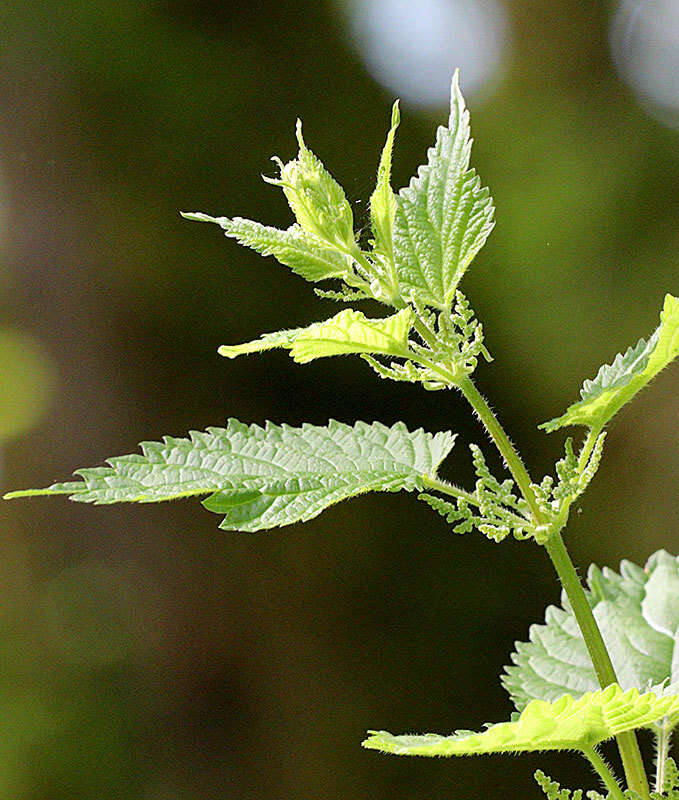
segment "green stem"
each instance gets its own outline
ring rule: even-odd
[[[599,629],[577,574],[560,535],[555,533],[548,540],[545,546],[568,598],[581,631],[602,689],[618,680]],[[519,455],[492,410],[471,380],[467,376],[458,385],[495,443],[529,506],[538,525],[546,525],[548,520],[540,508],[531,485],[532,481]],[[617,740],[629,788],[634,790],[645,800],[650,798],[648,783],[635,733],[631,731],[618,735]],[[593,436],[587,442],[593,442]]]
[[[480,509],[481,504],[479,499],[476,495],[465,490],[457,486],[425,474],[421,479],[424,487],[432,490],[437,491],[452,497],[464,499],[467,503]],[[504,509],[519,525],[524,525],[530,520],[520,515],[509,508]]]
[[[624,795],[619,785],[610,769],[602,758],[593,747],[587,749],[583,749],[583,753],[588,759],[610,793],[610,797],[616,800],[625,800]]]
[[[582,473],[588,462],[593,449],[601,432],[601,427],[591,428],[590,429],[587,436],[579,456],[578,463],[578,469],[579,473]]]
[[[435,336],[423,320],[421,320],[416,314],[413,318],[413,326],[426,344],[432,349],[436,349],[436,344],[437,344]]]
[[[655,742],[656,748],[656,761],[655,792],[662,793],[665,780],[665,773],[666,761],[669,754],[669,750],[672,732],[667,725],[663,723],[660,731],[655,734],[656,738]]]
[[[531,485],[532,481],[520,457],[497,418],[483,397],[469,377],[464,377],[458,385],[463,394],[478,416],[499,450],[516,482],[523,496],[527,502],[538,525],[545,525],[547,521],[539,506]]]
[[[560,534],[555,534],[546,542],[545,547],[559,577],[581,631],[595,670],[597,677],[602,688],[618,681],[608,652],[574,566]],[[645,800],[649,799],[649,787],[636,736],[632,730],[618,735],[617,740],[629,788],[634,790]]]
[[[612,683],[616,682],[616,676],[609,655],[597,624],[582,588],[579,578],[560,534],[554,534],[544,546],[557,572],[582,632],[600,684],[604,688]]]
[[[479,501],[475,495],[454,485],[425,474],[422,478],[422,485],[427,488],[443,493],[449,496],[464,499],[465,501],[478,507]]]

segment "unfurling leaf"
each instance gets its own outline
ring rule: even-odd
[[[447,756],[547,750],[590,750],[601,742],[625,732],[649,726],[659,719],[679,711],[679,696],[656,697],[653,693],[641,694],[635,689],[625,692],[615,683],[605,689],[587,694],[576,700],[567,694],[553,703],[538,700],[532,701],[515,721],[491,725],[481,732],[461,731],[449,736],[435,734],[395,736],[386,732],[371,732],[371,736],[362,743],[364,747],[398,755]]]
[[[679,666],[676,643],[679,629],[679,559],[661,550],[651,556],[643,568],[627,561],[621,562],[619,574],[608,568],[601,570],[593,564],[588,571],[588,599],[608,650],[621,687],[662,692],[665,686],[679,683]],[[598,680],[578,625],[564,596],[564,608],[548,607],[545,624],[531,626],[529,642],[516,642],[516,650],[512,657],[513,665],[506,667],[502,681],[516,707],[521,710],[533,699],[552,701],[566,693],[577,697],[598,687]]]
[[[594,380],[584,381],[580,401],[570,406],[563,415],[542,424],[540,428],[550,432],[568,425],[582,425],[600,429],[655,376],[679,354],[679,299],[668,294],[665,298],[663,310],[660,315],[660,325],[648,340],[642,339],[623,354],[618,354],[610,365],[603,365]]]
[[[537,770],[534,774],[534,778],[548,800],[582,800],[583,796],[583,789],[578,789],[573,790],[562,788],[560,784],[552,779],[540,770]],[[611,799],[593,790],[589,790],[586,794],[587,800],[611,800]],[[638,800],[638,794],[635,799]],[[653,797],[652,800],[657,800]]]
[[[447,311],[453,302],[457,286],[474,257],[484,244],[493,227],[493,203],[487,188],[482,188],[479,177],[469,166],[471,147],[468,112],[465,108],[456,73],[452,84],[450,117],[448,127],[440,127],[437,132],[436,145],[428,151],[428,163],[419,168],[417,176],[399,193],[394,225],[394,252],[400,289],[403,297]]]
[[[314,282],[332,278],[344,278],[350,270],[350,260],[347,255],[334,248],[328,246],[319,239],[296,224],[284,231],[242,218],[214,217],[197,212],[181,214],[187,220],[211,222],[218,224],[224,231],[226,236],[231,238],[265,256],[273,256],[282,264],[289,267],[292,271],[309,281]]]
[[[316,155],[307,148],[303,138],[301,121],[297,120],[296,130],[299,149],[297,158],[285,164],[276,158],[281,173],[278,179],[264,178],[268,182],[281,187],[299,224],[305,231],[338,248],[344,252],[352,252],[356,250],[353,225],[353,213],[342,188],[333,178]]]
[[[474,492],[456,498],[455,504],[424,492],[417,497],[445,518],[453,527],[454,532],[460,534],[468,533],[475,528],[490,539],[498,543],[511,534],[517,539],[521,540],[533,537],[540,541],[539,534],[524,500],[520,499],[516,496],[514,483],[510,478],[500,482],[493,476],[479,447],[473,444],[470,447],[477,480]]]
[[[219,347],[219,353],[229,358],[234,358],[243,354],[278,348],[289,348],[291,356],[297,363],[306,363],[318,358],[344,354],[364,354],[375,353],[402,357],[407,354],[408,335],[412,324],[412,312],[409,307],[387,318],[369,319],[360,312],[347,308],[325,322],[315,323],[308,327],[265,334],[257,340],[239,345]]]
[[[422,490],[422,476],[432,476],[453,447],[455,436],[448,432],[429,434],[419,429],[410,433],[402,422],[389,428],[379,423],[347,425],[334,421],[323,427],[307,425],[297,428],[267,424],[264,428],[231,420],[226,428],[211,428],[204,432],[190,432],[190,438],[166,438],[161,442],[142,442],[142,453],[108,459],[108,466],[76,471],[81,480],[54,485],[46,489],[11,492],[5,499],[23,496],[69,494],[74,501],[104,504],[123,502],[157,502],[190,496],[209,495],[202,503],[210,510],[225,515],[219,527],[232,530],[255,531],[310,520],[334,503],[370,491]]]
[[[397,201],[390,184],[393,145],[400,118],[398,100],[392,107],[391,126],[382,152],[378,170],[376,187],[370,199],[370,212],[372,229],[375,238],[374,249],[383,255],[392,265],[394,260],[393,251],[393,230]]]

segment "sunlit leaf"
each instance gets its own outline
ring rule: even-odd
[[[635,689],[624,692],[616,683],[603,690],[586,694],[577,700],[567,695],[552,703],[538,700],[532,701],[515,721],[491,725],[481,732],[461,731],[449,736],[435,734],[395,736],[386,732],[374,732],[362,745],[367,748],[400,755],[445,756],[553,750],[587,750],[621,733],[649,726],[662,717],[679,712],[679,696],[656,697],[653,693],[641,694]]]
[[[81,480],[53,485],[47,489],[12,492],[5,499],[39,495],[69,494],[74,501],[104,504],[123,502],[157,502],[190,496],[209,495],[202,503],[210,510],[225,515],[220,528],[253,531],[309,520],[334,503],[370,491],[422,490],[422,476],[432,476],[453,446],[455,436],[450,433],[409,432],[402,422],[389,428],[379,423],[347,425],[334,421],[323,427],[304,424],[300,429],[268,423],[263,427],[230,420],[226,428],[211,428],[204,432],[190,432],[190,438],[165,437],[162,442],[142,442],[142,453],[108,459],[107,466],[76,471]]]
[[[440,309],[450,309],[458,284],[477,252],[481,249],[492,229],[494,208],[488,189],[483,187],[474,170],[469,168],[471,145],[468,112],[465,107],[456,72],[452,85],[449,127],[439,127],[435,146],[428,151],[428,163],[419,168],[418,173],[398,195],[394,227],[394,251],[400,288],[403,298],[411,298]]]
[[[297,120],[296,134],[299,146],[298,158],[284,164],[280,159],[275,159],[280,169],[280,177],[276,179],[264,178],[268,182],[281,187],[298,222],[303,230],[344,251],[353,251],[355,247],[353,223],[353,213],[342,188],[329,173],[320,160],[306,145],[303,138],[301,121]]]
[[[391,175],[392,153],[395,136],[400,120],[398,100],[392,107],[391,127],[384,147],[381,156],[377,177],[377,185],[370,199],[370,211],[372,228],[375,238],[375,250],[383,254],[389,262],[393,263],[393,236],[394,220],[397,204],[396,197],[390,185]]]
[[[661,550],[654,554],[642,568],[626,560],[621,563],[619,573],[607,568],[590,567],[588,574],[588,598],[610,655],[619,682],[624,689],[636,688],[661,692],[664,686],[679,684],[679,663],[677,641],[679,637],[679,559]],[[546,614],[546,624],[531,626],[529,642],[516,643],[516,650],[512,657],[513,665],[506,667],[502,681],[517,708],[522,709],[533,699],[552,701],[566,693],[577,697],[596,688],[599,684],[577,622],[564,596],[564,608],[548,607]]]
[[[309,281],[315,282],[331,278],[339,278],[345,275],[349,269],[348,257],[336,249],[329,247],[311,233],[304,231],[297,223],[284,231],[242,218],[214,217],[197,212],[186,212],[181,215],[188,220],[211,222],[218,224],[224,231],[227,236],[265,256],[273,256],[282,264],[289,267],[292,271]]]
[[[372,353],[397,356],[404,355],[407,349],[408,336],[412,323],[412,312],[410,308],[406,308],[396,314],[386,318],[370,319],[358,311],[346,309],[326,321],[313,324],[308,327],[266,334],[254,341],[234,346],[225,345],[219,348],[220,354],[233,359],[239,355],[277,348],[288,348],[292,358],[299,363],[306,363],[318,358],[345,354]]]
[[[648,340],[642,339],[623,354],[618,354],[610,365],[603,365],[594,380],[584,381],[580,401],[570,406],[563,415],[542,424],[540,428],[550,432],[568,425],[583,425],[598,429],[604,425],[654,377],[679,354],[679,299],[668,294],[665,298],[663,310],[660,315],[660,325]]]

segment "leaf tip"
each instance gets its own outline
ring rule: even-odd
[[[299,145],[300,151],[304,151],[308,149],[307,148],[303,137],[302,128],[302,120],[299,118],[297,118],[296,123],[296,137]]]
[[[203,213],[199,212],[188,212],[180,211],[179,213],[181,217],[187,220],[192,221],[212,221],[213,218]]]
[[[237,345],[221,345],[217,351],[220,356],[225,357],[230,359],[234,359],[243,352],[242,347]]]
[[[2,497],[3,500],[10,500],[29,497],[42,496],[53,494],[62,494],[66,492],[62,492],[55,491],[50,488],[45,489],[16,490],[6,493]]]
[[[180,211],[179,213],[182,218],[191,221],[205,222],[218,224],[221,228],[226,228],[231,221],[228,217],[216,217],[200,212],[186,212]]]
[[[451,84],[451,101],[453,102],[461,95],[460,82],[460,69],[458,66],[453,73]]]
[[[380,749],[378,742],[383,733],[382,731],[372,730],[367,730],[367,738],[361,742],[361,746],[366,749]]]
[[[400,100],[396,99],[392,105],[391,126],[393,128],[397,127],[400,123]]]

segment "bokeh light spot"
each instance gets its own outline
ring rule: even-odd
[[[620,75],[634,90],[647,110],[666,124],[679,125],[679,3],[675,0],[621,0],[612,20],[610,31],[610,41],[613,60]]]
[[[360,53],[369,71],[377,81],[411,105],[421,107],[437,107],[448,102],[451,75],[460,66],[462,87],[467,93],[475,91],[494,75],[505,53],[508,39],[508,24],[504,6],[497,0],[420,0],[416,3],[406,0],[351,0],[347,6],[351,31]]]

